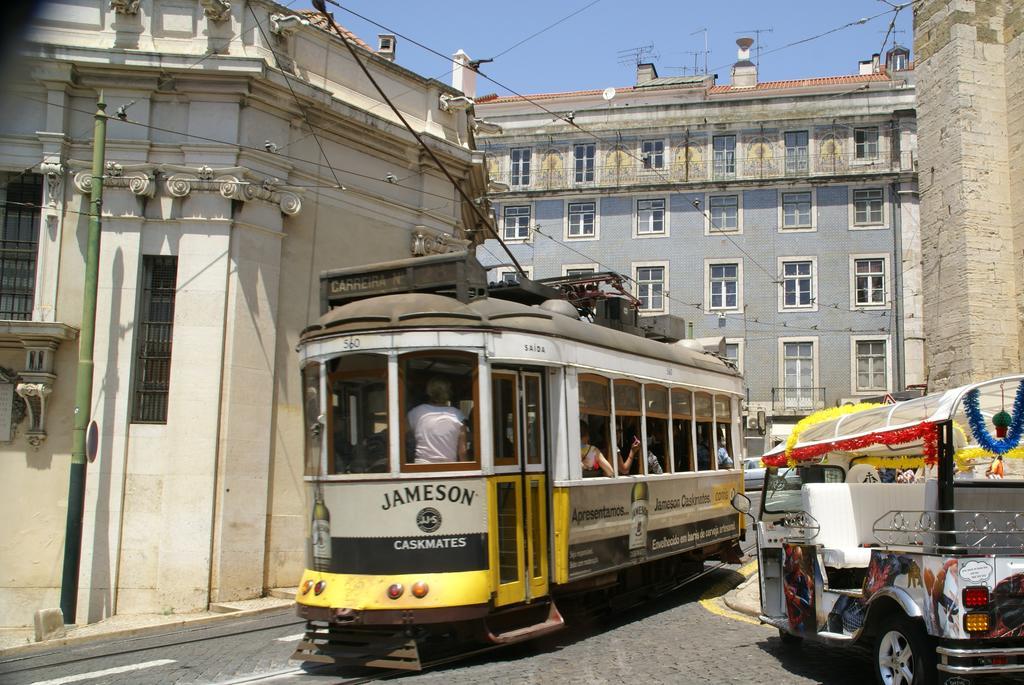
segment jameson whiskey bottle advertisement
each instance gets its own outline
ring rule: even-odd
[[[330,529],[330,513],[324,503],[321,489],[319,484],[315,491],[315,503],[313,509],[311,529],[313,565],[314,570],[325,571],[329,570],[332,552],[332,547]]]
[[[646,552],[648,517],[648,484],[644,482],[635,482],[632,488],[631,495],[631,528],[629,538],[629,549],[630,557],[644,557]]]

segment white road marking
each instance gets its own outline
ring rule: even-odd
[[[301,640],[305,635],[305,633],[296,634],[282,637],[276,639],[276,641],[281,642],[293,642]]]
[[[175,660],[167,659],[156,660],[79,674],[43,681],[36,681],[30,685],[63,685],[88,680],[165,665],[175,663]]]

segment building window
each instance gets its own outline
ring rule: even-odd
[[[661,199],[637,200],[637,235],[663,234],[665,231],[665,200]]]
[[[784,133],[785,151],[785,168],[786,174],[795,175],[808,174],[808,131],[793,131]]]
[[[575,180],[577,183],[594,182],[594,176],[596,145],[592,143],[590,144],[578,144],[574,146]]]
[[[635,268],[635,277],[637,288],[637,296],[641,303],[640,309],[644,311],[664,311],[665,266],[642,266]]]
[[[867,259],[854,259],[855,296],[854,303],[856,307],[885,305],[886,301],[885,284],[885,260],[881,258],[871,258]]]
[[[42,175],[25,173],[5,177],[0,175],[1,180],[11,179],[0,190],[0,210],[2,214],[2,233],[0,237],[0,320],[32,320],[40,214],[39,208],[42,197]]]
[[[513,186],[528,186],[530,182],[531,158],[531,148],[514,148],[510,150],[511,171],[510,176],[510,184]]]
[[[739,370],[742,372],[742,361],[740,357],[740,348],[741,346],[739,342],[726,342],[725,349],[724,358],[735,366]]]
[[[882,188],[870,188],[853,190],[854,226],[869,225],[878,225],[883,223],[884,211],[883,201],[884,193]]]
[[[810,191],[804,192],[782,192],[783,224],[783,229],[800,228],[812,228],[812,196]]]
[[[590,276],[596,273],[597,267],[595,266],[567,265],[563,265],[562,272],[565,277],[573,278]]]
[[[814,388],[814,341],[809,341],[783,342],[783,397],[785,409],[811,409],[815,407]]]
[[[814,301],[813,290],[813,263],[809,261],[794,261],[792,262],[783,262],[783,308],[808,308],[813,306]]]
[[[710,299],[709,308],[713,310],[738,309],[739,273],[739,265],[735,263],[709,264],[709,289]]]
[[[144,255],[142,267],[143,272],[140,297],[137,331],[138,336],[134,375],[134,400],[132,414],[132,422],[147,423],[167,423],[167,417],[177,270],[177,257]]]
[[[873,160],[878,158],[878,144],[879,134],[878,127],[854,128],[855,150],[855,160]]]
[[[520,273],[512,267],[498,267],[496,270],[496,278],[498,283],[504,285],[513,285],[521,283]],[[523,266],[523,273],[527,279],[532,279],[532,266]]]
[[[713,196],[709,199],[710,221],[710,232],[731,232],[739,230],[739,195],[724,195],[722,196]]]
[[[643,167],[646,169],[660,169],[664,168],[664,142],[660,140],[646,140],[642,142],[642,153]]]
[[[577,203],[569,203],[568,208],[568,234],[569,238],[595,237],[596,202],[579,202]]]
[[[531,208],[528,204],[524,206],[506,206],[504,209],[504,240],[525,240],[529,238],[530,231]]]
[[[735,176],[736,170],[736,137],[733,135],[713,136],[713,152],[714,174],[715,178],[731,178]]]
[[[886,340],[861,340],[856,342],[856,392],[873,391],[888,391],[886,368],[887,366]]]

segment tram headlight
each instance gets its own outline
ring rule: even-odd
[[[412,586],[411,590],[413,595],[417,598],[422,598],[426,596],[429,592],[429,588],[428,584],[422,581],[418,581]]]
[[[989,615],[985,613],[976,612],[964,614],[964,627],[967,632],[984,632],[989,630]]]
[[[301,589],[301,594],[304,595],[308,594],[313,587],[315,581],[311,580],[307,580],[302,583]]]
[[[395,583],[388,587],[387,591],[387,595],[391,600],[396,600],[401,597],[404,591],[403,584]]]
[[[315,585],[314,589],[314,593],[318,596],[322,594],[326,587],[326,581],[320,579]]]

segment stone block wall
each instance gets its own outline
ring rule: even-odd
[[[1022,181],[1012,176],[1024,164],[1024,116],[1013,107],[1024,88],[1020,37],[1022,19],[1021,0],[926,0],[915,7],[915,37],[918,107],[918,130],[922,247],[924,266],[924,311],[930,388],[940,389],[1021,369],[1024,302],[1022,298]]]

